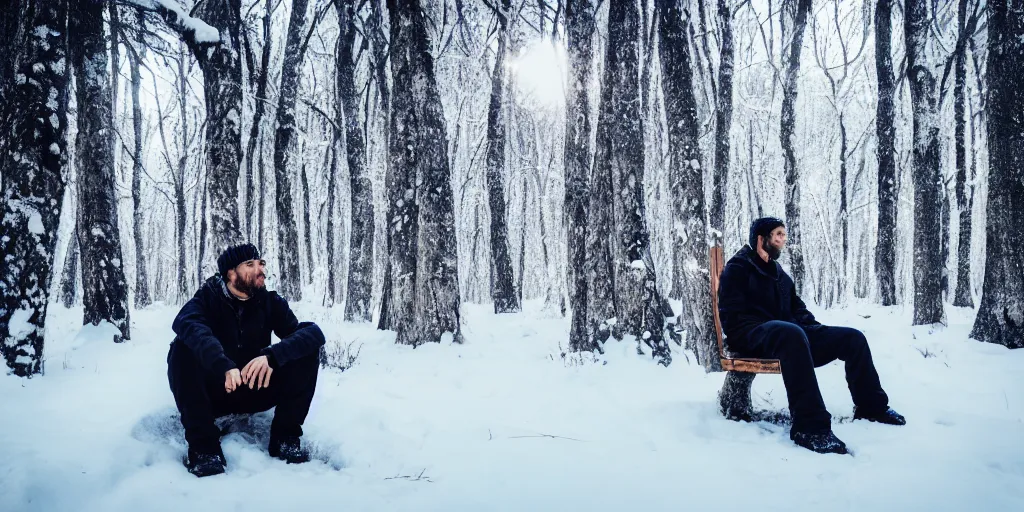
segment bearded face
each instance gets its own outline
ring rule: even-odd
[[[234,288],[250,297],[256,292],[265,289],[265,261],[261,260],[250,260],[241,264],[234,269],[231,283]]]
[[[762,248],[768,255],[770,259],[774,261],[779,259],[781,255],[781,248],[774,246],[768,239],[762,238]]]

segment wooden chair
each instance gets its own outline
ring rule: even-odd
[[[719,394],[720,410],[727,419],[750,421],[755,417],[750,396],[753,379],[758,374],[781,374],[781,362],[777,359],[767,359],[736,357],[726,352],[723,340],[723,335],[718,307],[718,297],[720,278],[725,263],[721,246],[715,246],[710,248],[710,274],[712,306],[719,353],[722,367],[727,373],[723,386]]]

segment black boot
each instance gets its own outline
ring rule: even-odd
[[[833,432],[829,431],[820,433],[791,432],[791,438],[797,445],[818,453],[827,454],[827,453],[846,454],[848,453],[845,443],[836,437]]]
[[[198,477],[205,477],[224,473],[226,464],[223,453],[218,442],[214,442],[205,446],[189,446],[187,458],[184,463],[189,472]]]
[[[866,413],[862,412],[855,407],[854,410],[854,420],[860,419],[864,419],[875,422],[891,425],[901,426],[906,424],[906,421],[904,417],[889,407],[884,411],[873,413]]]
[[[268,452],[270,456],[283,460],[290,464],[297,463],[304,463],[310,461],[310,455],[308,450],[301,446],[300,437],[296,436],[277,436],[271,435],[269,443]]]

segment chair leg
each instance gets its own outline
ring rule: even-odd
[[[756,374],[752,373],[728,371],[726,375],[723,385],[719,393],[719,400],[720,410],[725,418],[736,421],[752,421],[753,413],[751,398],[751,387]]]

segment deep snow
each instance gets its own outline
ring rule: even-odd
[[[318,321],[331,343],[361,347],[355,366],[344,372],[323,369],[305,433],[319,461],[294,467],[267,457],[265,450],[269,413],[249,419],[227,418],[237,431],[223,438],[229,473],[200,480],[187,473],[180,462],[185,447],[167,383],[165,358],[176,307],[160,306],[132,313],[132,341],[118,345],[105,341],[100,328],[80,330],[81,310],[51,305],[44,376],[29,379],[0,375],[0,510],[151,511],[299,510],[327,505],[330,510],[562,510],[1024,510],[1024,352],[968,340],[973,311],[949,308],[951,325],[941,329],[911,328],[909,311],[863,304],[816,314],[822,322],[865,330],[892,406],[909,418],[905,428],[850,421],[852,405],[839,361],[820,369],[817,375],[838,436],[854,450],[854,456],[818,455],[792,445],[786,426],[729,422],[717,414],[716,395],[724,374],[706,374],[680,352],[667,369],[636,353],[635,342],[610,342],[600,362],[572,363],[559,355],[567,337],[568,319],[548,315],[537,302],[527,302],[525,314],[495,316],[488,306],[464,305],[465,345],[430,344],[414,349],[393,344],[394,334],[340,321],[342,310],[295,304],[299,318]],[[755,406],[779,411],[787,406],[780,375],[755,379]]]

